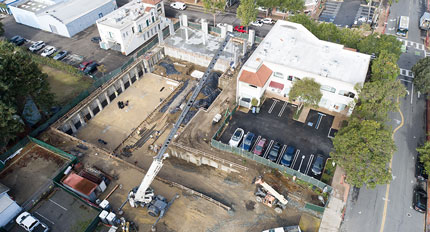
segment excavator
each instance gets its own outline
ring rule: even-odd
[[[283,212],[283,211],[286,207],[288,201],[284,196],[280,194],[268,184],[264,182],[261,176],[260,176],[255,179],[254,184],[258,185],[257,186],[257,190],[255,193],[257,203],[258,202],[260,202],[270,207],[275,207],[275,212],[279,214]]]
[[[134,188],[129,192],[127,200],[125,201],[118,210],[121,211],[122,208],[126,203],[128,201],[131,207],[147,207],[149,216],[150,215],[158,218],[152,227],[152,231],[155,231],[155,224],[163,217],[178,195],[175,196],[169,203],[166,198],[160,195],[156,195],[154,191],[150,186],[152,182],[163,166],[163,161],[169,156],[166,151],[170,143],[176,134],[182,122],[189,111],[209,76],[215,65],[215,64],[226,46],[229,40],[233,35],[228,32],[211,61],[203,76],[194,90],[186,105],[163,144],[154,159],[144,178],[139,186]]]

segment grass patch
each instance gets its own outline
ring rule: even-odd
[[[331,184],[334,174],[336,167],[337,164],[336,163],[333,167],[331,160],[331,158],[330,158],[328,159],[327,159],[324,171],[323,172],[321,179],[321,181],[331,186]]]
[[[50,67],[45,65],[41,67],[43,72],[49,75],[47,79],[49,83],[51,88],[51,92],[55,95],[55,100],[58,104],[63,105],[67,103],[75,97],[84,90],[90,87],[93,82],[93,80],[85,76],[83,77],[79,77],[63,71],[56,69]]]

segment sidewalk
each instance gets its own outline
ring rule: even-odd
[[[380,33],[383,34],[385,33],[387,22],[390,10],[390,7],[388,3],[388,0],[382,0],[382,2],[380,8],[379,10],[378,8],[379,14],[378,25],[375,29],[374,32]]]

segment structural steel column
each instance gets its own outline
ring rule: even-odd
[[[74,134],[78,131],[77,130],[73,122],[72,121],[71,119],[69,122],[70,129],[71,128],[72,129],[72,133]]]
[[[104,110],[103,109],[103,108],[99,99],[97,97],[96,101],[100,111]]]
[[[104,92],[105,97],[109,105],[111,103],[110,99],[107,92],[108,91]]]
[[[94,116],[94,114],[91,108],[89,107],[91,106],[87,106],[87,108],[91,116],[92,119]]]
[[[120,81],[122,92],[126,91],[125,90],[124,82],[123,81],[122,76],[120,80]]]
[[[81,114],[81,112],[79,112],[78,115],[80,121],[82,126],[84,126],[86,124],[84,119]]]

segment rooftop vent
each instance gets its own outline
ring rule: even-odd
[[[297,28],[293,26],[289,25],[280,25],[283,27],[290,29],[296,30]]]
[[[325,45],[324,47],[323,45],[323,51],[327,53],[329,52],[329,46]]]
[[[321,76],[326,77],[328,77],[329,73],[328,69],[326,68],[322,68],[321,71]]]
[[[294,56],[290,59],[290,62],[297,63],[299,60],[299,56],[296,55]]]

